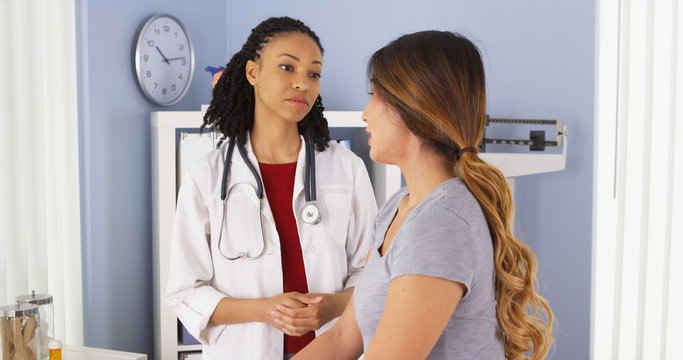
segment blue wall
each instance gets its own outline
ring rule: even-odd
[[[81,0],[77,2],[77,24],[79,56],[79,104],[81,131],[81,160],[82,172],[84,321],[85,345],[153,354],[152,247],[150,129],[149,112],[161,110],[196,110],[210,99],[210,75],[202,70],[204,65],[224,63],[227,50],[226,27],[227,5],[224,0],[202,1],[201,6],[188,1],[145,0],[93,1]],[[188,29],[195,48],[196,68],[191,88],[182,101],[171,107],[159,107],[147,102],[139,89],[134,73],[133,56],[138,30],[147,18],[156,13],[166,13],[177,16]]]
[[[517,231],[538,255],[542,294],[549,299],[558,320],[555,359],[589,359],[592,194],[595,1],[558,0],[482,1],[359,1],[330,2],[308,1],[202,1],[197,4],[178,0],[91,2],[80,0],[79,12],[81,42],[79,67],[82,117],[84,244],[84,294],[86,345],[152,353],[151,223],[149,111],[162,110],[144,101],[131,71],[130,53],[137,27],[148,16],[159,11],[179,16],[188,28],[195,44],[198,66],[192,88],[183,101],[170,109],[195,110],[209,101],[208,75],[200,70],[202,65],[225,63],[230,55],[239,49],[253,27],[265,17],[287,15],[301,19],[318,33],[326,50],[321,93],[328,110],[362,110],[368,100],[364,64],[373,51],[402,34],[425,29],[456,30],[473,39],[483,51],[488,77],[488,113],[495,117],[551,118],[564,120],[572,133],[566,171],[516,179]]]

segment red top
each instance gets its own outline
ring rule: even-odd
[[[280,239],[283,276],[283,289],[284,293],[296,291],[304,294],[308,293],[307,280],[304,265],[302,251],[294,213],[292,206],[294,184],[297,162],[282,164],[269,164],[259,163],[265,190],[273,215],[276,226]],[[284,335],[284,354],[292,354],[298,352],[315,338],[315,333],[311,331],[300,337]]]

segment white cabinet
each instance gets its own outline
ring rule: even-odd
[[[178,156],[178,144],[183,131],[196,131],[202,123],[204,111],[169,111],[165,112],[152,112],[151,117],[152,169],[153,253],[154,332],[156,359],[162,360],[177,359],[181,353],[201,350],[201,345],[184,345],[179,342],[178,320],[165,303],[163,299],[167,282],[171,234],[175,210],[176,198],[179,181],[182,175],[179,171],[179,163],[191,161]],[[398,166],[377,164],[369,159],[365,124],[361,119],[361,111],[326,111],[325,116],[329,122],[331,137],[335,139],[345,138],[351,141],[352,149],[364,160],[369,172],[379,207],[401,186],[401,174]],[[517,176],[563,170],[565,166],[567,142],[565,138],[562,154],[542,154],[482,153],[481,158],[499,168],[508,179],[510,186],[514,186],[512,179]],[[212,146],[208,144],[206,152],[210,151]]]
[[[178,143],[184,131],[196,131],[202,123],[204,111],[169,111],[151,113],[153,234],[154,337],[156,359],[162,360],[177,359],[180,353],[201,350],[201,345],[184,345],[179,342],[177,318],[163,301],[168,275],[171,233],[175,210],[177,190],[182,175],[179,171],[182,157],[178,155]],[[371,177],[377,200],[380,205],[401,186],[401,175],[398,167],[391,165],[387,166],[371,162],[368,155],[367,136],[364,130],[365,124],[361,119],[361,112],[326,111],[325,116],[328,120],[332,139],[342,138],[350,140],[353,149],[365,162]],[[212,150],[210,144],[205,152]],[[193,160],[182,160],[186,162]]]

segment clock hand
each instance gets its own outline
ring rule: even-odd
[[[166,60],[169,61],[174,60],[185,59],[185,57],[175,57],[177,58],[172,58]]]
[[[165,63],[170,64],[169,61],[161,51],[158,47],[157,45],[156,48],[163,58],[162,62],[167,62]]]

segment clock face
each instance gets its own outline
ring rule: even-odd
[[[143,27],[138,38],[135,59],[137,77],[144,94],[152,101],[158,104],[167,106],[179,102],[187,91],[191,82],[194,70],[194,53],[189,35],[180,21],[175,17],[168,15],[156,15],[149,19]]]

